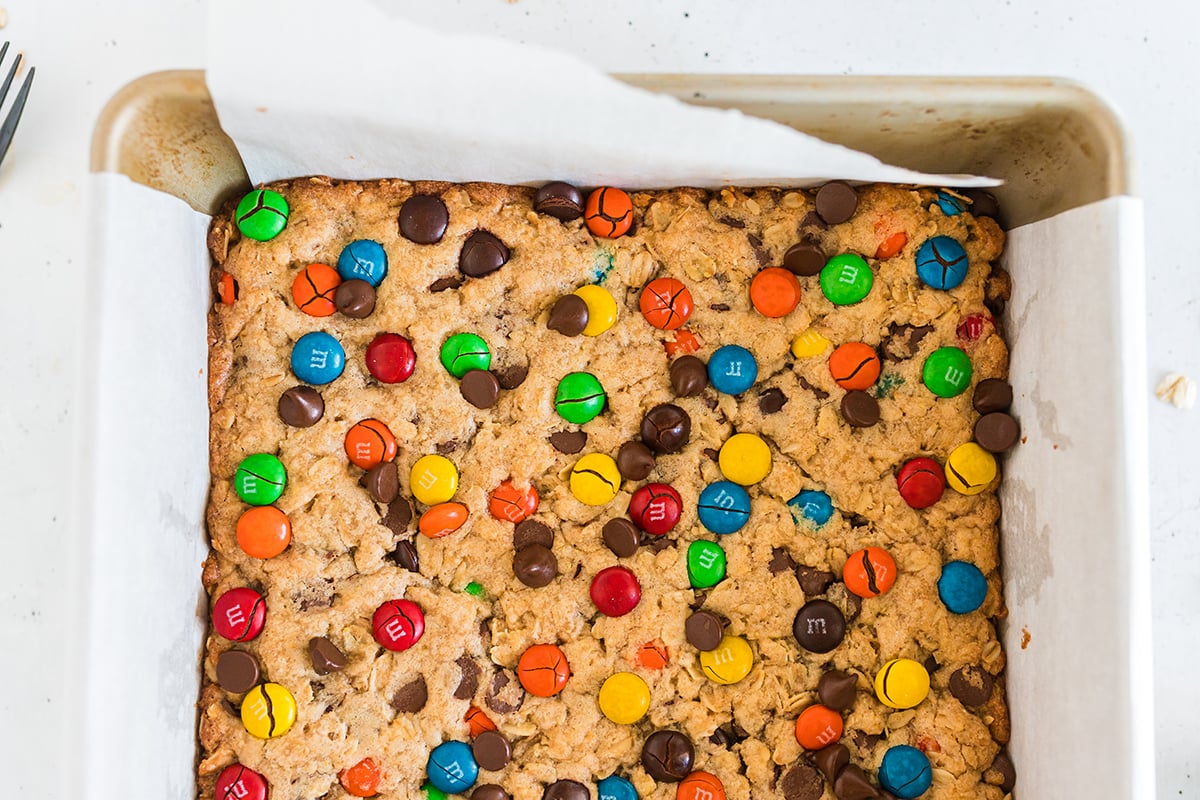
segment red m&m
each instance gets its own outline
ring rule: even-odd
[[[678,492],[670,485],[659,483],[650,483],[636,490],[630,501],[629,515],[633,522],[642,530],[653,535],[660,536],[671,530],[679,521],[682,508],[682,501]]]
[[[425,622],[423,611],[417,604],[405,599],[395,599],[383,603],[375,612],[372,619],[372,628],[375,639],[384,648],[393,651],[404,651],[416,644],[424,634]]]
[[[931,458],[919,457],[906,462],[897,473],[897,483],[901,496],[909,506],[915,509],[924,509],[936,503],[942,496],[945,486],[945,477],[943,467]]]
[[[591,598],[598,610],[608,616],[616,617],[625,615],[634,609],[640,601],[641,595],[640,583],[633,572],[624,566],[613,566],[601,570],[592,580],[590,591]]]
[[[261,774],[238,763],[234,763],[226,767],[217,777],[214,793],[214,800],[267,800],[268,794],[268,784],[266,780]]]
[[[371,375],[381,382],[391,384],[405,381],[412,375],[415,365],[415,352],[410,341],[404,337],[394,333],[379,333],[366,348],[366,366]]]
[[[260,634],[265,624],[266,610],[265,599],[256,591],[247,587],[240,587],[228,591],[218,597],[214,604],[212,614],[213,628],[220,636],[231,641],[245,642],[253,639]]]

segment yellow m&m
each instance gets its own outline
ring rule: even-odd
[[[247,732],[260,739],[267,739],[277,737],[287,733],[295,722],[297,714],[297,706],[293,695],[284,687],[275,683],[265,683],[252,688],[244,697],[241,708],[241,719]]]
[[[600,710],[611,721],[618,724],[632,724],[640,720],[648,711],[650,702],[650,691],[646,683],[641,677],[629,672],[619,672],[606,679],[599,692],[598,699]]]
[[[886,706],[897,709],[906,709],[914,707],[926,698],[930,689],[930,680],[928,672],[923,665],[910,659],[901,658],[888,661],[877,675],[875,681],[875,688],[878,699]]]
[[[572,469],[569,481],[571,492],[579,501],[587,505],[598,506],[608,503],[617,495],[621,482],[621,475],[615,460],[608,455],[597,453],[591,453],[580,458]]]
[[[997,475],[997,464],[994,456],[975,442],[968,442],[954,449],[946,460],[945,473],[947,484],[961,494],[969,496],[979,494],[987,488]]]
[[[574,294],[584,300],[588,310],[588,320],[582,335],[594,337],[610,329],[616,322],[618,310],[617,304],[611,293],[597,285],[586,285],[575,290]]]
[[[753,667],[753,652],[747,641],[743,638],[731,635],[725,635],[718,646],[713,650],[699,653],[699,660],[703,673],[714,682],[725,685],[737,683],[747,676]]]
[[[738,484],[746,486],[760,482],[771,472],[772,457],[768,446],[761,438],[753,434],[740,433],[730,437],[720,449],[718,461],[721,471],[725,478]]]
[[[794,338],[791,344],[791,354],[797,358],[807,358],[822,355],[830,344],[829,340],[814,329],[810,328]]]
[[[410,482],[412,493],[420,503],[431,506],[451,500],[457,489],[459,473],[453,462],[441,455],[425,455],[416,461],[410,472]]]

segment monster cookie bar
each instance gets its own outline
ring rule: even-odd
[[[559,182],[541,188],[305,178],[256,189],[214,220],[209,237],[217,299],[211,320],[211,554],[202,573],[212,612],[200,702],[200,797],[223,800],[470,797],[474,800],[685,800],[925,798],[1001,800],[1014,785],[997,620],[1004,617],[998,557],[997,456],[1020,436],[1008,409],[1007,352],[994,313],[1007,296],[1007,277],[992,266],[1004,241],[991,197],[911,187],[828,184],[815,191],[755,189],[584,192]]]

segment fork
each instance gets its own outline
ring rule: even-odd
[[[31,67],[24,79],[12,106],[0,127],[0,163],[2,163],[11,143],[22,114],[29,93],[35,70]],[[19,54],[0,86],[0,106],[3,105],[23,58]],[[0,64],[2,64],[10,44],[7,40],[0,49]]]

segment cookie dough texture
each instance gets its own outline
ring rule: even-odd
[[[792,734],[795,716],[816,698],[817,679],[830,667],[857,675],[859,692],[844,725],[852,760],[873,776],[888,745],[913,744],[927,751],[935,773],[930,798],[1002,798],[984,776],[1009,734],[1002,679],[986,705],[967,709],[947,688],[955,669],[974,664],[1002,676],[1005,662],[994,625],[1002,615],[995,487],[971,498],[950,491],[930,510],[914,511],[899,497],[893,473],[908,458],[924,455],[940,460],[972,436],[971,393],[939,399],[921,385],[921,363],[937,346],[962,345],[973,359],[974,382],[1007,374],[1007,350],[984,302],[1005,290],[1005,275],[992,270],[1004,237],[991,218],[942,215],[929,189],[861,187],[858,212],[846,223],[826,227],[813,213],[812,192],[776,189],[634,192],[635,223],[630,236],[598,241],[582,225],[533,212],[533,189],[485,184],[346,182],[311,177],[272,185],[292,207],[287,229],[267,243],[240,239],[229,211],[214,219],[209,242],[214,262],[241,285],[236,304],[215,306],[210,319],[211,495],[208,516],[212,550],[202,577],[210,599],[235,586],[255,586],[268,600],[266,630],[243,648],[257,656],[265,679],[287,686],[298,702],[298,721],[287,735],[265,742],[246,734],[236,712],[240,698],[217,687],[215,661],[232,644],[210,633],[200,703],[200,794],[210,797],[218,770],[236,760],[267,776],[273,800],[345,797],[337,773],[369,756],[382,765],[381,796],[417,798],[429,750],[446,739],[470,740],[464,715],[472,704],[484,709],[513,744],[512,763],[479,779],[503,785],[517,800],[535,800],[549,781],[572,778],[590,787],[614,772],[630,778],[644,799],[674,798],[675,785],[655,783],[640,766],[640,745],[656,728],[682,729],[696,742],[696,767],[721,777],[730,799],[782,797],[780,776],[804,755]],[[603,523],[626,512],[634,481],[604,507],[583,506],[568,491],[569,467],[584,453],[615,453],[637,434],[644,411],[674,401],[692,416],[691,442],[679,453],[660,456],[648,480],[670,483],[684,497],[683,517],[662,550],[645,546],[620,561],[602,544]],[[462,473],[457,496],[471,511],[461,531],[438,540],[415,535],[421,573],[406,572],[387,555],[416,529],[394,534],[343,452],[343,437],[353,423],[371,416],[387,423],[400,444],[401,498],[411,498],[408,469],[422,454],[444,453]],[[637,311],[641,286],[662,275],[682,279],[696,300],[687,328],[701,341],[701,359],[723,344],[745,345],[759,360],[758,382],[744,395],[673,396],[664,344],[676,335],[650,327]],[[772,447],[773,470],[752,492],[752,518],[740,532],[719,539],[728,556],[728,578],[705,594],[690,590],[684,560],[690,541],[714,538],[696,520],[696,499],[706,484],[721,479],[714,452],[735,432],[759,433]],[[857,305],[835,308],[808,277],[797,309],[771,320],[751,309],[748,285],[762,265],[777,265],[803,232],[818,238],[827,253],[864,253],[876,275],[871,295]],[[820,595],[842,607],[849,623],[845,642],[825,656],[801,651],[790,625],[805,597],[794,570],[771,571],[779,547],[800,567],[840,574],[845,557],[868,544],[890,549],[901,575],[886,596],[860,601],[837,580]],[[391,261],[371,317],[306,316],[290,301],[292,278],[310,262],[335,263],[344,244],[363,237],[381,242]],[[293,542],[283,554],[266,561],[246,557],[234,540],[241,504],[230,482],[239,460],[255,452],[277,453],[288,469],[288,486],[277,505],[292,518]],[[487,513],[487,492],[505,480],[536,487],[542,501],[535,518],[552,527],[560,575],[545,588],[527,588],[512,574],[513,526]],[[292,343],[314,329],[333,333],[348,352],[345,374],[324,388],[325,417],[310,428],[289,428],[277,417],[278,396],[298,382],[288,367]],[[493,348],[493,370],[527,366],[528,378],[486,411],[470,406],[437,358],[445,338],[463,330],[480,334]],[[842,393],[826,367],[832,346],[862,340],[883,355],[879,425],[853,429],[838,413]],[[683,625],[700,601],[752,644],[756,666],[743,682],[725,687],[704,679]],[[562,694],[549,698],[526,696],[517,711],[500,713],[487,701],[496,675],[511,678],[521,652],[535,643],[559,643],[573,672]],[[616,326],[599,337],[567,337],[545,326],[558,297],[588,283],[601,283],[619,303]],[[875,700],[870,684],[883,662],[900,656],[936,665],[930,697],[915,709],[894,712]],[[948,292],[925,289],[915,275],[914,254],[925,238],[941,234],[963,241],[972,265],[965,283]],[[401,597],[416,601],[427,615],[425,638],[405,653],[385,652],[371,637],[371,615],[380,602]],[[971,560],[989,577],[989,598],[977,613],[952,616],[936,597],[942,562]],[[605,678],[629,670],[646,679],[653,698],[646,718],[628,727],[604,719],[595,699]],[[569,425],[552,408],[557,381],[573,370],[596,374],[609,395],[606,412],[582,426]],[[642,583],[642,603],[620,619],[598,615],[587,594],[592,576],[616,562],[631,567]],[[381,385],[365,370],[364,348],[380,331],[404,334],[416,349],[416,372],[402,384]],[[449,210],[449,228],[438,244],[416,245],[399,235],[397,210],[413,192],[439,194]],[[494,232],[512,251],[508,264],[489,276],[456,283],[461,242],[477,228]],[[826,491],[837,510],[819,529],[785,504],[803,488]],[[306,649],[315,636],[328,636],[348,657],[345,670],[315,674]],[[812,326],[832,343],[821,356],[797,359],[788,352],[792,338]],[[588,438],[580,455],[564,455],[550,446],[549,434],[581,427]],[[661,671],[638,666],[636,650],[650,640],[665,644],[671,660]],[[419,711],[397,711],[395,695],[420,677],[429,698]],[[986,316],[983,336],[969,343],[956,338],[956,326],[972,313]],[[909,239],[898,256],[870,259],[883,239],[902,229]],[[769,388],[781,390],[787,403],[764,415],[758,397]],[[459,685],[474,663],[480,674],[477,686]],[[473,580],[485,589],[479,597],[462,591]]]

